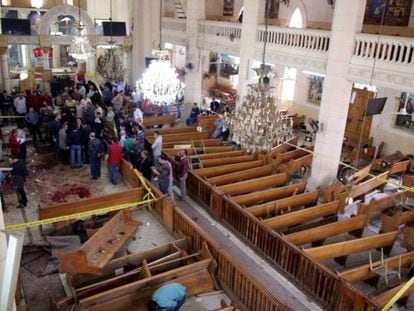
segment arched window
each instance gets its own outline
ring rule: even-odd
[[[293,101],[294,97],[296,81],[297,70],[295,68],[285,67],[282,88],[282,94],[281,99],[284,100]],[[294,28],[303,28],[303,21],[302,14],[299,8],[296,8],[293,13],[290,20],[289,27]]]
[[[294,11],[294,12],[291,17],[289,24],[289,27],[294,28],[303,28],[303,17],[301,12],[299,8],[296,8]]]

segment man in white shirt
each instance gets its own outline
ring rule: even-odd
[[[23,95],[22,91],[21,93],[20,91],[18,98],[17,96],[14,100],[13,106],[14,105],[17,115],[23,117],[25,116],[27,112],[26,99]],[[18,118],[16,123],[20,126],[23,126],[24,122],[24,119],[22,118]]]
[[[126,82],[122,79],[118,81],[117,86],[117,90],[116,88],[117,93],[122,92],[120,91],[125,91],[126,86]]]
[[[137,107],[136,107],[133,114],[134,120],[136,123],[141,124],[142,124],[143,120],[143,114],[141,110]]]
[[[152,147],[153,156],[154,160],[154,164],[156,168],[160,167],[160,158],[162,151],[162,137],[159,132],[160,131],[155,131],[154,134],[154,138],[155,138],[154,142],[151,147]]]

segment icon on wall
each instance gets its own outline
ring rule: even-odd
[[[223,3],[223,16],[233,16],[234,12],[234,0],[224,0]]]
[[[364,24],[381,25],[382,18],[384,15],[384,20],[383,24],[389,26],[408,26],[410,18],[410,14],[413,2],[413,0],[368,0],[366,6]]]

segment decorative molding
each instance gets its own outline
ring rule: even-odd
[[[6,47],[7,49],[8,45],[8,36],[6,35],[0,35],[0,47]]]
[[[42,48],[49,48],[53,45],[52,44],[51,36],[47,35],[39,35],[39,43]]]

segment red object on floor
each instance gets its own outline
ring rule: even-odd
[[[54,193],[51,199],[53,202],[62,203],[67,202],[67,197],[71,195],[76,195],[80,198],[87,198],[91,197],[91,193],[89,189],[75,185],[71,185],[69,189],[65,191],[58,191]]]

